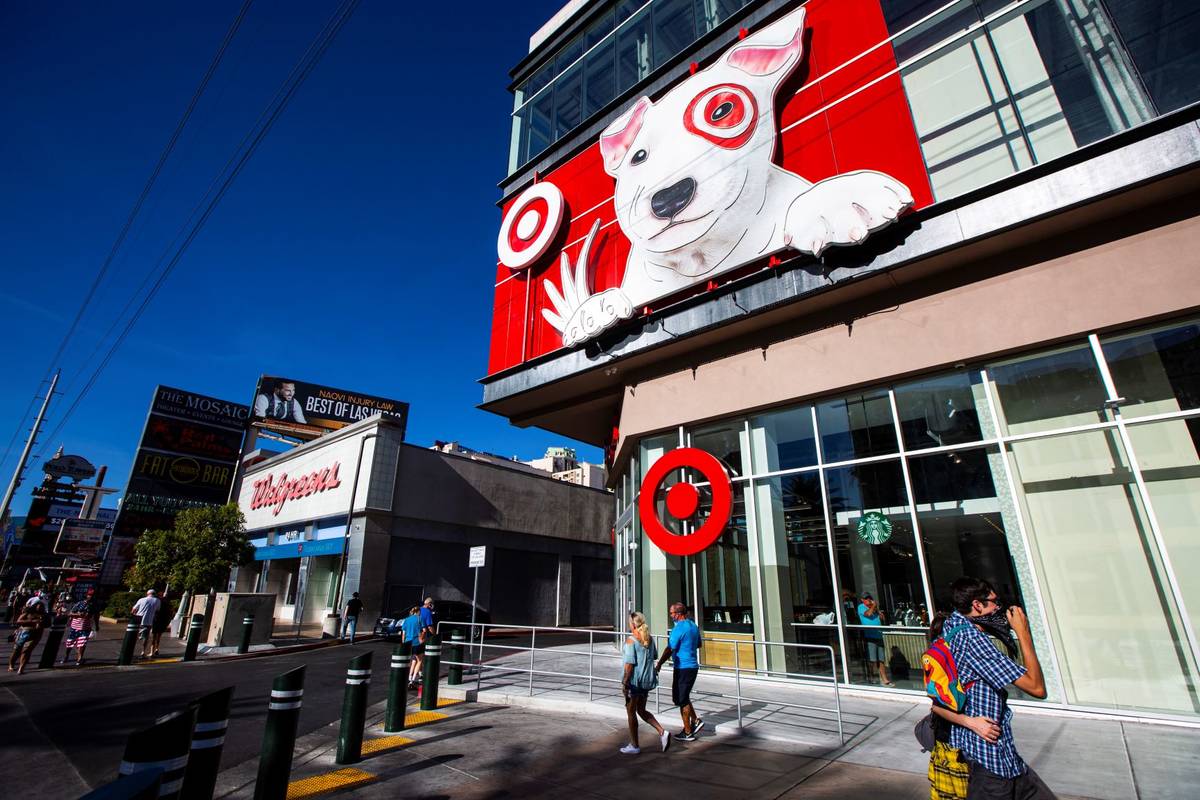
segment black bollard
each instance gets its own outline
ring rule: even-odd
[[[274,678],[264,731],[263,742],[253,800],[286,800],[288,784],[292,762],[303,694],[305,667],[301,666]]]
[[[347,764],[360,762],[373,652],[366,652],[351,659],[348,665],[336,759],[337,764]]]
[[[465,653],[464,644],[464,634],[460,631],[456,630],[451,635],[450,658],[451,664],[449,667],[447,681],[448,685],[456,686],[462,684],[463,669],[462,665]]]
[[[38,665],[39,669],[47,669],[52,668],[56,660],[59,648],[64,635],[67,618],[64,614],[53,618]]]
[[[237,654],[244,654],[248,652],[250,645],[252,636],[254,620],[254,616],[244,616],[241,641],[237,650]]]
[[[196,710],[196,720],[192,736],[190,754],[181,794],[181,800],[211,800],[218,774],[234,687],[228,687],[199,698],[192,705]]]
[[[159,798],[178,798],[188,761],[196,712],[195,707],[163,716],[152,726],[129,735],[119,771],[119,775],[129,775],[148,770],[158,769],[162,771]]]
[[[149,769],[130,775],[120,777],[114,781],[100,786],[80,798],[80,800],[156,800],[159,795],[163,770],[159,769]]]
[[[131,615],[127,623],[118,659],[118,665],[129,665],[133,663],[134,651],[140,626],[140,615]]]
[[[394,647],[391,657],[389,688],[384,730],[389,733],[404,730],[407,704],[408,676],[412,657],[412,646],[409,641]]]
[[[420,706],[421,710],[435,710],[437,706],[437,693],[440,674],[440,654],[441,650],[440,637],[436,635],[427,636],[424,648],[423,683],[421,702]]]
[[[186,662],[194,661],[196,658],[202,630],[204,618],[202,614],[194,614],[190,623],[185,650],[182,660]]]

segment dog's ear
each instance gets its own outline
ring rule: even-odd
[[[807,9],[801,7],[747,38],[729,50],[723,59],[726,64],[743,72],[756,77],[777,75],[777,82],[782,81],[799,62],[803,54],[802,36]]]
[[[622,163],[627,152],[641,128],[645,112],[652,104],[648,97],[641,96],[630,109],[611,123],[600,136],[599,143],[604,166],[607,173],[614,176]]]

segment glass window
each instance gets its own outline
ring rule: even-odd
[[[896,387],[894,392],[905,448],[917,450],[976,441],[982,438],[979,416],[975,406],[977,397],[982,398],[982,383],[977,372],[959,372],[925,379]]]
[[[525,160],[531,159],[543,151],[553,140],[553,110],[554,94],[553,90],[546,90],[538,95],[526,106],[528,114],[526,130],[528,135],[525,151]]]
[[[897,452],[898,447],[887,390],[875,390],[817,405],[817,415],[824,463],[831,463],[870,456]]]
[[[817,451],[812,419],[812,409],[808,405],[757,416],[751,419],[751,442],[753,470],[757,474],[814,466],[817,464]]]
[[[1042,581],[1043,597],[1061,665],[1067,701],[1084,705],[1194,714],[1200,710],[1197,694],[1197,675],[1177,611],[1173,606],[1157,556],[1149,523],[1120,438],[1116,430],[1098,430],[1016,442],[1009,445],[1036,564]]]
[[[651,67],[650,50],[650,8],[646,7],[621,26],[617,33],[617,94],[621,93],[649,75]]]
[[[747,534],[744,492],[735,490],[730,520],[725,531],[716,542],[698,555],[702,596],[699,605],[702,611],[704,630],[749,634],[754,634],[752,589]],[[697,518],[701,524],[711,510],[711,494],[703,490]]]
[[[584,64],[577,64],[559,76],[553,87],[555,118],[554,139],[557,140],[579,125],[583,117],[583,80]]]
[[[745,4],[745,0],[696,0],[697,28],[700,35],[715,29],[720,23],[728,18]]]
[[[1099,422],[1108,419],[1104,407],[1107,398],[1092,350],[1087,344],[1050,352],[988,367],[988,372],[994,386],[1006,430],[1010,434],[1021,434]]]
[[[1024,606],[1008,545],[1006,515],[1012,504],[999,502],[992,470],[1002,470],[997,447],[969,449],[910,458],[908,463],[933,601],[937,610],[949,612],[953,610],[948,586],[959,576],[968,575],[988,580],[1007,603]],[[918,610],[919,625],[929,620],[922,603]]]
[[[732,421],[697,429],[691,433],[691,446],[711,454],[724,464],[731,477],[741,477],[746,471],[743,463],[742,444],[743,424],[739,421]]]
[[[1195,43],[1200,40],[1200,4],[1175,0],[1105,0],[1105,5],[1116,23],[1119,33],[1160,113],[1166,113],[1200,100],[1200,54]]]
[[[693,0],[659,0],[653,4],[653,62],[655,67],[660,66],[685,49],[697,37]]]
[[[1124,417],[1133,417],[1172,412],[1200,407],[1200,325],[1195,322],[1149,332],[1111,338],[1104,341],[1102,347],[1118,395],[1123,398],[1120,409]]]
[[[678,448],[679,438],[677,431],[673,431],[657,436],[645,438],[640,443],[640,456],[639,460],[640,472],[638,479],[639,484],[644,480],[647,473],[655,461],[668,451]]]
[[[819,474],[811,472],[755,481],[756,512],[765,567],[776,567],[778,572],[767,581],[776,583],[782,606],[788,613],[787,623],[836,624],[834,589]]]
[[[585,59],[585,99],[584,118],[589,117],[597,112],[614,99],[616,93],[615,42],[611,39],[589,52]]]

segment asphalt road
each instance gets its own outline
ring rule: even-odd
[[[37,785],[50,793],[45,797],[72,797],[81,777],[91,788],[115,777],[128,735],[204,694],[231,685],[236,687],[222,759],[222,770],[258,755],[272,678],[298,666],[306,666],[304,705],[300,718],[300,736],[340,719],[347,661],[362,652],[373,652],[373,677],[369,691],[370,703],[386,700],[391,643],[374,641],[352,646],[340,646],[254,659],[155,665],[127,668],[98,668],[27,673],[20,677],[1,673],[0,684],[0,772],[26,791]],[[69,774],[72,766],[79,776]]]

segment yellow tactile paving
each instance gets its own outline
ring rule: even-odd
[[[344,768],[339,770],[289,782],[287,796],[287,800],[297,800],[314,797],[337,790],[360,786],[378,780],[378,776],[353,768]]]
[[[461,703],[465,701],[454,699],[445,699],[439,698],[437,702],[437,707],[439,708],[456,705]]]
[[[433,711],[416,711],[405,714],[405,727],[408,728],[430,723],[445,719],[448,715]]]
[[[366,739],[362,742],[361,753],[363,756],[383,752],[412,744],[415,740],[402,736],[394,735]]]

